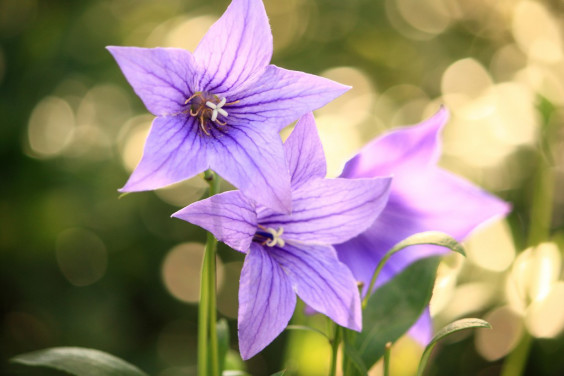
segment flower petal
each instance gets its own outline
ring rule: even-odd
[[[386,204],[389,192],[391,178],[375,178],[373,179],[324,179],[314,180],[309,182],[293,192],[293,210],[292,215],[275,214],[267,210],[259,210],[259,222],[262,226],[275,228],[282,227],[284,231],[284,239],[298,242],[324,244],[334,244],[346,241],[367,229],[374,221]]]
[[[335,250],[331,246],[321,245],[302,245],[286,243],[283,248],[273,248],[270,254],[289,276],[299,297],[307,304],[317,311],[326,315],[338,324],[360,332],[362,325],[360,297],[356,281],[348,268],[338,260]]]
[[[431,165],[437,163],[441,152],[439,140],[440,132],[447,121],[449,116],[447,109],[442,107],[435,115],[427,120],[415,126],[401,128],[387,133],[371,142],[361,149],[357,155],[345,164],[341,177],[352,178],[397,175],[403,169],[414,169]]]
[[[158,116],[177,114],[185,109],[185,100],[191,95],[195,68],[193,55],[186,50],[171,48],[156,48],[150,49],[146,48],[109,46],[107,48],[116,60],[127,80],[150,112]]]
[[[201,227],[212,233],[219,240],[225,243],[234,249],[243,252],[247,252],[249,248],[257,228],[257,221],[256,212],[253,204],[244,196],[238,191],[228,191],[194,203],[173,214],[172,217],[176,217]]]
[[[263,129],[255,129],[251,127],[231,127],[229,131],[216,138],[213,143],[213,152],[210,163],[211,168],[243,192],[246,196],[263,205],[279,212],[289,212],[291,208],[291,201],[290,178],[285,162],[282,142],[275,130]]]
[[[260,75],[271,59],[273,47],[272,35],[264,6],[261,0],[234,0],[222,16],[208,31],[199,44],[194,53],[195,58],[199,65],[204,71],[199,75],[198,90],[206,90],[218,95],[234,90],[239,90]]]
[[[292,188],[296,189],[308,181],[317,178],[324,178],[326,174],[326,163],[323,148],[316,127],[313,114],[309,113],[300,118],[292,132],[284,144],[284,150],[291,177]]]
[[[321,107],[350,89],[349,87],[321,77],[300,72],[283,69],[270,64],[259,79],[244,90],[231,96],[229,100],[240,100],[237,104],[230,106],[229,119],[232,124],[248,123],[253,122],[272,124],[280,130],[303,115]]]
[[[130,192],[157,189],[194,176],[208,168],[208,163],[206,138],[199,136],[197,122],[194,118],[182,116],[173,116],[171,117],[157,117],[153,122],[145,147],[142,159],[132,174],[124,187],[119,190],[123,192]]]
[[[408,334],[423,346],[427,346],[431,341],[433,337],[433,327],[432,320],[430,314],[429,307],[427,307],[422,314],[415,324],[409,329]]]
[[[283,270],[263,248],[255,243],[253,243],[249,252],[246,257],[241,274],[239,293],[239,310],[238,317],[239,347],[241,355],[244,360],[248,359],[256,354],[273,341],[286,327],[294,311],[296,303],[296,297],[289,278]]]
[[[461,241],[477,228],[495,219],[505,216],[511,207],[505,202],[456,176],[438,168],[430,168],[422,170],[413,170],[407,176],[395,175],[388,204],[384,210],[369,229],[358,237],[336,247],[340,259],[349,266],[358,280],[368,283],[379,261],[387,251],[400,241],[416,233],[427,231],[442,231]],[[419,245],[410,247],[393,256],[384,267],[379,278],[378,285],[382,284],[416,260],[433,255],[443,254],[447,252],[443,247]]]

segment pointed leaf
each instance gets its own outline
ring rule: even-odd
[[[74,347],[55,347],[23,354],[12,358],[12,361],[21,364],[31,366],[40,366],[52,368],[66,372],[78,376],[148,376],[143,371],[119,358],[107,353],[93,349]]]
[[[350,362],[355,368],[354,373],[360,375],[365,376],[368,374],[368,370],[359,352],[352,346],[346,343],[345,343],[344,347],[344,351],[347,358]]]
[[[417,261],[373,293],[369,298],[363,313],[363,331],[356,336],[355,347],[360,354],[368,370],[373,365],[384,355],[387,342],[394,342],[409,330],[409,329],[418,319],[430,300],[436,276],[436,272],[440,259],[435,256]]]
[[[412,235],[398,243],[384,255],[384,257],[380,260],[374,273],[368,289],[367,294],[371,291],[375,285],[380,272],[388,260],[396,253],[410,246],[417,245],[435,245],[445,247],[466,257],[464,249],[460,243],[450,236],[441,232],[435,231],[426,231],[428,232],[423,232]]]
[[[285,374],[286,370],[281,370],[283,371],[275,372],[277,373],[270,375],[273,376],[283,376]]]
[[[425,349],[422,355],[418,369],[417,376],[422,376],[431,353],[438,341],[447,336],[451,334],[462,330],[474,328],[486,328],[491,329],[492,327],[488,322],[477,318],[467,318],[452,322],[438,331],[429,344]]]

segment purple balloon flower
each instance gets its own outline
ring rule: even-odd
[[[359,331],[362,325],[360,299],[357,283],[349,269],[339,261],[332,244],[344,242],[364,231],[370,226],[386,204],[391,178],[351,179],[324,179],[326,172],[325,158],[312,115],[308,114],[301,118],[284,146],[285,153],[292,183],[292,214],[279,214],[259,204],[255,204],[239,191],[226,192],[192,204],[172,215],[205,228],[231,247],[246,254],[240,280],[239,295],[239,347],[243,359],[248,359],[260,351],[279,335],[287,325],[294,311],[297,295],[310,306],[329,317],[339,325]]]
[[[121,191],[126,192],[156,189],[189,178],[210,168],[260,203],[281,212],[291,211],[290,178],[285,167],[283,147],[279,135],[281,129],[304,114],[322,106],[346,91],[348,87],[323,78],[295,71],[285,70],[269,64],[273,49],[272,35],[262,0],[234,0],[224,14],[208,31],[193,54],[183,49],[165,48],[108,47],[127,79],[148,110],[156,116],[146,143],[142,159]]]
[[[355,277],[367,286],[378,263],[387,251],[400,241],[416,233],[427,231],[442,231],[461,241],[476,228],[491,220],[505,216],[510,210],[510,206],[505,202],[455,175],[436,166],[440,155],[440,132],[448,119],[448,111],[443,107],[433,117],[415,126],[404,128],[390,132],[372,141],[345,165],[341,178],[363,178],[392,175],[393,179],[388,204],[372,226],[360,235],[336,247],[340,260],[350,267]],[[379,276],[378,286],[384,283],[416,260],[433,255],[444,254],[445,250],[439,246],[420,245],[410,247],[394,255],[387,263]],[[410,333],[423,344],[431,340],[432,328],[428,310]]]

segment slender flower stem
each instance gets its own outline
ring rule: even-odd
[[[336,376],[338,350],[341,339],[342,331],[340,326],[336,324],[334,324],[334,336],[331,343],[332,347],[332,355],[331,360],[330,371],[329,376]]]
[[[199,314],[198,335],[198,376],[219,376],[219,364],[217,332],[216,293],[216,253],[217,241],[213,235],[208,232],[203,263],[202,266]],[[219,190],[219,177],[209,170],[205,172],[204,179],[209,183],[209,197],[215,195]]]
[[[387,342],[385,346],[385,350],[383,362],[383,376],[389,376],[390,360],[390,356],[392,344],[391,342]]]

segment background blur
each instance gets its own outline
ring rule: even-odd
[[[194,49],[202,35],[227,7],[228,0],[158,0],[0,0],[0,341],[0,374],[48,374],[44,371],[8,365],[6,360],[15,354],[52,346],[86,346],[109,352],[134,363],[154,376],[195,375],[198,276],[205,235],[199,228],[169,217],[171,213],[201,197],[206,186],[197,179],[157,192],[135,193],[118,200],[118,191],[138,161],[152,118],[128,85],[105,45],[170,46]],[[564,283],[560,269],[564,239],[564,126],[564,3],[560,0],[533,1],[443,0],[265,0],[274,35],[274,65],[325,76],[355,87],[350,92],[315,114],[328,159],[330,175],[337,175],[346,160],[370,139],[395,126],[417,123],[435,112],[442,102],[453,115],[444,133],[444,152],[441,164],[513,203],[514,210],[507,221],[493,223],[468,240],[468,259],[448,257],[441,268],[431,309],[438,327],[460,317],[483,317],[496,329],[463,333],[437,347],[429,374],[444,375],[499,375],[506,354],[532,337],[525,375],[564,375]],[[267,375],[288,366],[291,375],[327,374],[329,347],[316,333],[294,332],[285,334],[246,365],[254,375]],[[234,350],[236,346],[237,283],[242,259],[238,253],[221,246],[219,315],[229,319]],[[392,350],[392,375],[412,375],[422,348],[405,337]],[[323,327],[324,321],[318,317],[308,319],[298,316],[297,322],[308,320]]]

